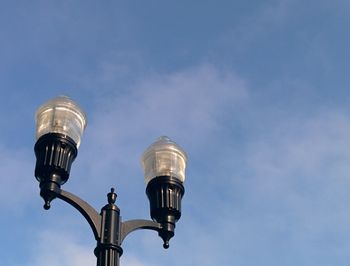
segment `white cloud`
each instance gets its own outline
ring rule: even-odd
[[[348,223],[350,222],[350,214],[347,210],[347,203],[350,199],[348,188],[350,184],[349,174],[350,148],[350,120],[342,111],[326,111],[314,116],[307,116],[299,120],[294,120],[286,117],[285,121],[280,121],[268,132],[269,136],[255,136],[259,139],[251,144],[245,159],[250,169],[244,169],[246,174],[231,183],[236,187],[231,190],[235,193],[238,189],[243,190],[244,212],[253,212],[245,218],[244,214],[236,224],[244,233],[257,235],[250,235],[246,238],[258,244],[268,240],[274,247],[285,237],[286,243],[290,249],[300,253],[303,259],[307,252],[320,255],[325,252],[334,256],[340,251],[350,247],[344,240],[344,235],[349,235]],[[255,222],[254,217],[259,217]]]
[[[87,162],[95,160],[91,175],[95,177],[97,173],[111,173],[111,167],[115,168],[117,161],[119,171],[123,174],[123,168],[134,169],[139,169],[139,158],[145,148],[160,135],[168,135],[176,141],[191,153],[208,145],[214,145],[209,140],[215,140],[217,134],[225,128],[227,119],[231,120],[238,116],[240,107],[249,98],[245,83],[232,72],[220,70],[210,65],[203,65],[179,72],[167,74],[154,74],[140,80],[131,87],[127,93],[111,93],[103,99],[99,98],[97,112],[92,115],[85,139],[83,139],[82,148],[89,146],[84,152],[88,159],[83,159]]]
[[[35,241],[36,245],[33,245],[33,255],[28,266],[48,266],[46,265],[55,266],[59,266],[63,265],[68,266],[92,266],[96,265],[96,258],[93,253],[93,250],[79,243],[72,235],[67,232],[55,230],[56,231],[45,230],[47,231],[42,232],[39,237]]]
[[[225,71],[221,71],[209,65],[206,65],[175,73],[161,75],[155,74],[138,81],[126,94],[112,94],[110,98],[105,98],[103,102],[99,102],[99,111],[94,119],[97,124],[92,129],[99,137],[102,133],[110,139],[122,134],[129,137],[133,134],[137,135],[142,130],[147,132],[171,130],[180,135],[186,135],[190,132],[198,133],[207,130],[213,130],[216,126],[216,119],[218,115],[224,112],[227,107],[231,107],[238,101],[246,96],[246,91],[243,81],[237,77],[231,72]],[[109,130],[102,130],[108,126]]]
[[[270,178],[282,178],[289,179],[292,183],[294,178],[311,179],[318,176],[318,181],[315,185],[320,182],[326,182],[339,180],[344,178],[350,168],[347,163],[350,158],[350,142],[348,137],[350,134],[350,121],[346,115],[341,112],[327,112],[327,111],[314,116],[295,121],[288,119],[275,126],[275,128],[268,132],[269,137],[261,136],[259,140],[250,145],[250,152],[247,159],[251,162],[256,176],[261,177],[261,186]]]
[[[77,231],[71,232],[68,230],[56,229],[55,230],[49,229],[44,229],[37,237],[33,239],[32,254],[28,262],[27,266],[59,266],[63,265],[68,266],[90,266],[96,265],[97,260],[94,254],[94,248],[83,244],[83,240],[79,238],[79,234]],[[134,266],[150,266],[150,265],[141,260],[140,257],[128,252],[120,257],[120,261],[121,265]]]

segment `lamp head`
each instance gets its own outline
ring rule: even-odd
[[[35,170],[35,176],[40,183],[41,195],[45,201],[45,208],[49,208],[50,201],[55,197],[55,193],[59,191],[61,185],[68,180],[72,163],[76,157],[82,134],[86,126],[86,116],[79,106],[69,98],[65,96],[59,96],[43,104],[36,112],[36,143],[34,149],[37,160]]]
[[[145,181],[147,185],[146,192],[150,202],[150,213],[152,219],[162,224],[162,230],[158,233],[164,241],[164,248],[168,248],[170,238],[174,236],[175,223],[181,218],[181,201],[184,194],[184,188],[183,183],[185,179],[185,171],[187,159],[187,155],[181,147],[167,137],[164,136],[155,141],[144,153],[142,157],[142,163],[144,171]]]

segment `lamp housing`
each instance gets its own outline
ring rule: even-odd
[[[164,247],[169,248],[169,240],[174,236],[175,224],[181,217],[181,203],[184,192],[184,188],[183,183],[185,179],[185,171],[187,159],[187,155],[182,148],[168,138],[169,137],[161,137],[148,148],[144,153],[142,157],[142,163],[144,170],[145,180],[147,184],[146,191],[150,204],[150,214],[152,219],[162,224],[162,230],[158,233],[164,241]]]
[[[80,142],[81,136],[86,126],[86,116],[79,106],[69,98],[65,96],[60,96],[43,104],[36,112],[36,136],[37,140],[34,149],[37,160],[35,170],[35,177],[40,183],[41,195],[45,201],[44,207],[47,209],[50,207],[50,203],[60,189],[61,186],[68,180],[72,164],[77,155]]]

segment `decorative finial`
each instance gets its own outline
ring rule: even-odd
[[[163,247],[164,249],[168,249],[169,247],[169,241],[167,240],[165,241],[164,242]]]
[[[45,210],[49,210],[51,206],[50,205],[50,201],[46,200],[48,201],[45,201],[45,202],[44,206],[43,206]]]
[[[107,194],[108,202],[110,204],[114,204],[117,198],[117,194],[115,193],[115,189],[113,188],[111,188],[111,192]]]

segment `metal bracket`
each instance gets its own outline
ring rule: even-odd
[[[121,245],[123,241],[128,234],[136,230],[142,229],[146,229],[153,230],[158,232],[162,229],[162,225],[161,224],[150,220],[145,220],[140,219],[136,220],[131,220],[124,222],[121,223],[120,242]]]
[[[73,206],[76,209],[83,215],[88,222],[94,234],[95,239],[99,242],[100,236],[101,220],[101,216],[93,207],[83,200],[77,196],[69,192],[60,189],[56,196],[66,202]]]

